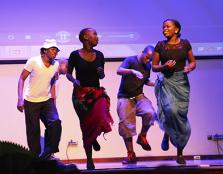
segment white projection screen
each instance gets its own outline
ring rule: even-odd
[[[97,30],[99,37],[99,45],[95,48],[102,51],[106,58],[121,58],[139,53],[144,46],[151,44],[155,45],[157,41],[165,39],[162,34],[162,22],[168,18],[173,18],[179,20],[182,26],[182,38],[188,39],[192,45],[195,56],[206,56],[211,57],[223,55],[223,15],[222,10],[223,4],[223,0],[127,0],[23,0],[19,1],[15,0],[2,0],[0,8],[0,19],[1,24],[0,31],[0,61],[4,61],[25,60],[30,57],[37,55],[44,39],[49,38],[56,38],[62,50],[57,57],[68,57],[71,51],[80,47],[81,45],[78,39],[78,35],[80,30],[87,27],[91,27]]]

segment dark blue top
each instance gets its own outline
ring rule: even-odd
[[[133,97],[143,93],[143,85],[148,82],[148,80],[150,76],[151,65],[149,61],[146,65],[139,62],[137,56],[130,56],[132,57],[127,57],[120,66],[121,67],[128,69],[133,69],[138,71],[142,73],[143,75],[143,79],[140,79],[136,77],[136,76],[132,74],[126,75],[122,75],[121,81],[118,94],[118,98],[124,97],[125,98]]]
[[[68,62],[68,73],[71,74],[72,74],[74,68],[75,68],[76,74],[76,79],[80,81],[80,85],[84,87],[100,87],[99,78],[98,74],[97,73],[97,67],[101,67],[104,68],[104,57],[103,53],[97,50],[93,50],[96,52],[96,57],[94,61],[90,62],[85,60],[79,55],[79,51],[78,50],[74,50],[70,55]]]
[[[158,42],[155,48],[155,52],[159,53],[160,57],[160,60],[162,65],[169,60],[175,60],[176,62],[176,64],[174,68],[169,70],[166,70],[162,73],[167,74],[171,74],[174,72],[181,71],[183,70],[185,65],[186,65],[186,61],[188,57],[188,51],[192,49],[192,48],[188,40],[184,39],[181,39],[180,43],[176,44],[168,44],[166,40]]]

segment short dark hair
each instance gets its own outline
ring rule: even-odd
[[[144,53],[148,53],[149,51],[154,52],[154,46],[150,45],[149,45],[147,46],[146,46],[142,52]]]
[[[166,20],[165,19],[163,23],[167,22],[166,21],[170,21],[174,23],[175,26],[179,29],[177,33],[176,33],[178,38],[179,37],[181,36],[180,30],[181,32],[181,25],[179,21],[175,19],[166,19]]]
[[[88,30],[91,30],[93,28],[85,28],[81,30],[79,34],[79,38],[80,42],[82,42],[83,44],[84,40],[84,36]]]

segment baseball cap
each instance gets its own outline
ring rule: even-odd
[[[58,51],[60,51],[59,46],[58,48],[57,41],[54,39],[46,39],[43,44],[42,47],[42,48],[47,49],[54,47],[58,49]]]

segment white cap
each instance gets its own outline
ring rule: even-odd
[[[57,41],[54,39],[46,39],[43,44],[42,48],[47,49],[52,48],[50,47],[55,47],[59,50],[58,51],[60,50],[57,44]]]

